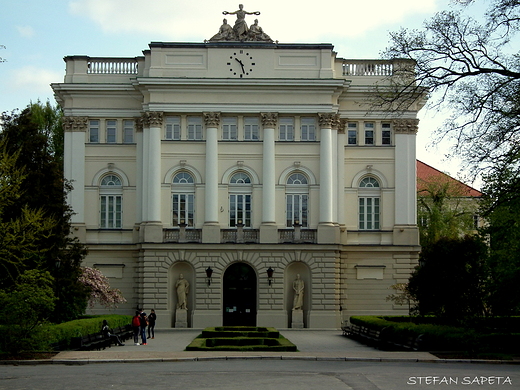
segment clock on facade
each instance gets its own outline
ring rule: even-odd
[[[242,78],[250,75],[253,70],[255,63],[252,56],[247,52],[243,50],[239,50],[230,54],[227,64],[230,72],[233,76]]]

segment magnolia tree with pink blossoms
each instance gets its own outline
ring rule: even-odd
[[[127,302],[119,289],[111,289],[108,278],[102,274],[100,270],[88,267],[82,267],[82,274],[79,279],[79,282],[83,284],[90,292],[89,302],[89,307],[93,308],[97,302],[107,308],[117,308],[117,304],[123,303]]]

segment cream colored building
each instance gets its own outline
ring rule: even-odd
[[[73,218],[74,232],[90,249],[84,264],[99,268],[129,301],[115,312],[130,314],[137,306],[157,310],[159,327],[185,326],[198,328],[228,324],[286,327],[337,328],[346,317],[357,314],[407,314],[406,308],[395,307],[385,300],[392,284],[406,282],[418,259],[419,246],[416,219],[416,155],[417,109],[393,118],[387,113],[369,110],[368,101],[376,84],[386,85],[411,63],[339,59],[330,44],[285,44],[269,41],[209,41],[202,43],[152,42],[142,56],[127,58],[66,57],[65,82],[52,85],[65,114],[65,175],[75,186],[68,199],[76,214]],[[185,324],[180,318],[175,287],[181,273],[189,285]],[[304,283],[303,312],[293,313],[293,282],[299,274]]]

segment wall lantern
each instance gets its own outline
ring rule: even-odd
[[[212,285],[211,284],[211,279],[213,271],[210,266],[205,270],[206,274],[206,281],[208,286]]]
[[[270,267],[267,269],[268,281],[270,287],[272,283],[274,270]]]

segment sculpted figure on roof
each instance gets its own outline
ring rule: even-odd
[[[239,9],[233,12],[223,11],[223,15],[236,15],[237,18],[233,27],[228,24],[227,19],[224,19],[218,33],[213,36],[209,41],[211,42],[228,41],[250,41],[273,42],[273,41],[268,35],[264,33],[262,29],[258,24],[258,19],[255,19],[254,24],[249,28],[245,20],[246,15],[260,15],[260,11],[251,12],[245,11],[242,4],[239,4]]]

